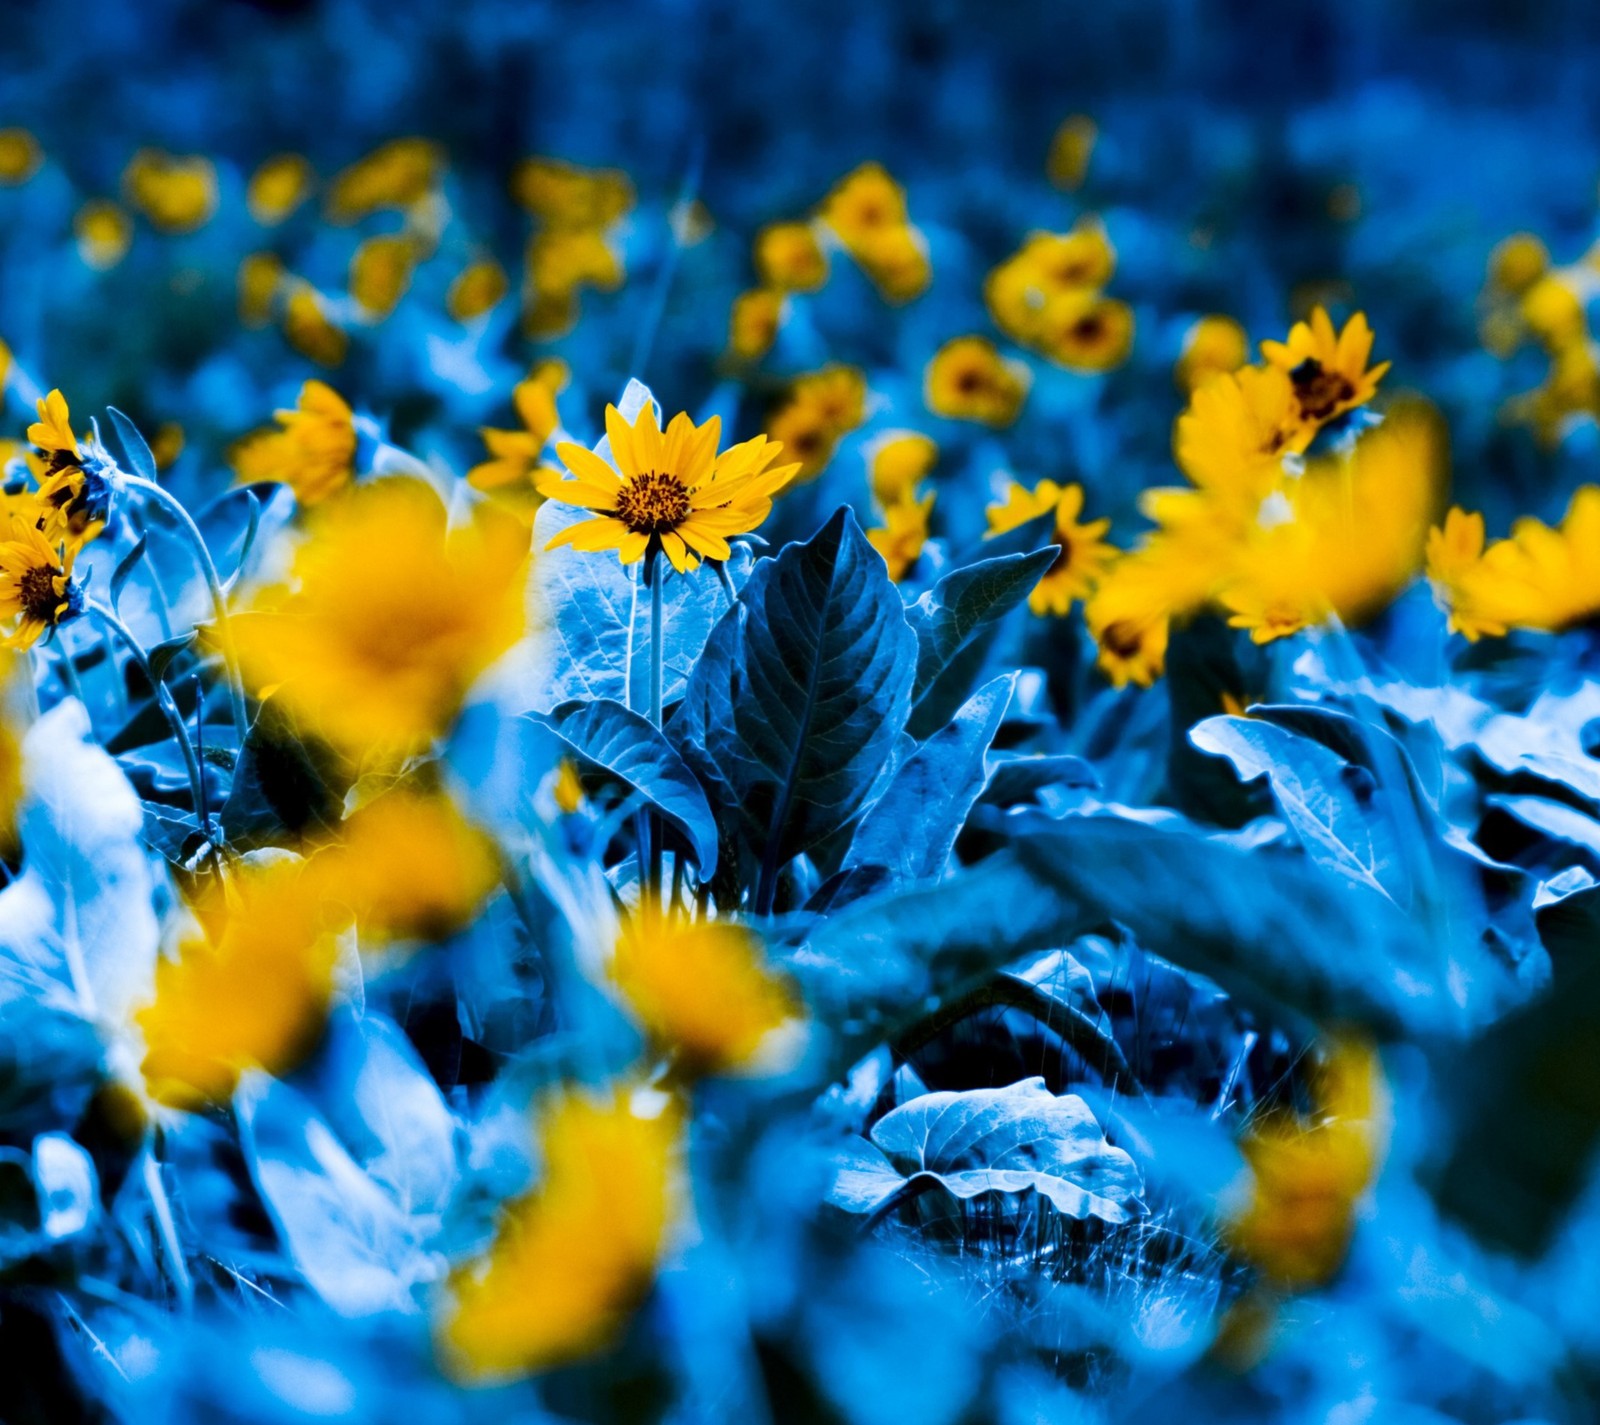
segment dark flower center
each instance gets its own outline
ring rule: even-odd
[[[672,473],[649,471],[635,475],[625,482],[617,497],[617,517],[634,533],[656,534],[674,529],[687,518],[690,508],[689,492],[680,479]]]
[[[1307,358],[1289,373],[1301,411],[1306,418],[1317,421],[1327,420],[1355,396],[1354,388],[1349,380],[1339,372],[1326,369],[1316,358]]]
[[[1051,566],[1046,572],[1047,577],[1071,566],[1073,554],[1073,545],[1071,539],[1058,531],[1054,538],[1059,547],[1059,551]]]
[[[1101,635],[1100,644],[1119,658],[1128,659],[1137,654],[1142,646],[1142,628],[1132,620],[1117,620],[1107,626]]]
[[[63,596],[57,592],[54,581],[55,571],[49,566],[36,566],[25,571],[18,582],[18,597],[26,617],[53,625],[57,608],[63,601]]]

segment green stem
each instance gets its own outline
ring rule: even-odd
[[[125,624],[106,607],[91,599],[86,602],[86,612],[117,635],[146,677],[178,744],[186,765],[196,816],[203,834],[210,840],[214,840],[206,801],[202,770],[184,718],[165,683],[156,675],[142,646]]]
[[[213,560],[200,530],[181,501],[159,484],[141,477],[124,473],[120,483],[150,495],[174,517],[189,539],[210,592],[219,641],[226,668],[233,719],[239,744],[242,749],[248,733],[248,722],[241,675],[233,642],[226,598]]]
[[[651,591],[650,664],[650,721],[658,729],[662,722],[664,670],[664,625],[663,592],[664,579],[659,552],[653,549],[646,556],[645,577]],[[651,858],[650,883],[659,899],[663,881],[664,828],[658,814],[651,812]]]

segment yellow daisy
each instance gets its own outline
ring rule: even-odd
[[[1390,363],[1368,366],[1374,335],[1363,313],[1356,312],[1337,335],[1326,310],[1319,306],[1313,312],[1309,322],[1296,323],[1285,343],[1266,341],[1260,347],[1269,364],[1289,373],[1301,418],[1313,430],[1372,399]]]
[[[732,554],[727,538],[755,530],[770,513],[772,497],[797,473],[798,465],[772,466],[783,448],[763,435],[716,453],[722,427],[718,416],[698,426],[683,412],[674,417],[664,433],[658,426],[653,406],[647,401],[631,425],[613,405],[606,408],[605,420],[614,466],[583,446],[566,442],[555,451],[575,479],[560,479],[555,472],[536,481],[541,495],[596,512],[601,517],[573,524],[553,537],[546,548],[568,545],[583,552],[616,549],[623,564],[636,562],[658,548],[681,574],[697,568],[702,558],[725,560]]]
[[[311,380],[304,383],[295,409],[275,412],[279,430],[259,432],[241,442],[232,452],[232,462],[240,484],[268,481],[289,484],[301,506],[317,505],[347,487],[353,480],[357,440],[351,408],[336,391],[321,381]]]
[[[11,513],[7,535],[0,543],[0,618],[19,620],[13,630],[0,641],[6,647],[29,649],[42,635],[83,612],[82,590],[71,580],[77,545],[52,546],[27,514]]]
[[[1060,548],[1057,557],[1030,595],[1029,607],[1035,615],[1066,616],[1074,602],[1088,594],[1118,552],[1102,538],[1111,526],[1109,518],[1079,524],[1085,493],[1079,484],[1062,485],[1046,478],[1031,491],[1017,483],[1010,484],[1005,502],[987,507],[990,536],[1013,529],[1042,514],[1054,512],[1053,540]]]

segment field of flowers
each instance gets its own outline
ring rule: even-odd
[[[1250,0],[819,0],[792,8],[725,0],[45,1],[6,12],[0,135],[0,1425],[587,1422],[780,1425],[1095,1425],[1117,1421],[1588,1422],[1600,1415],[1600,303],[1600,15],[1567,0],[1360,0],[1322,12]]]

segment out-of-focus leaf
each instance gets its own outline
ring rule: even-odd
[[[330,769],[319,765],[306,745],[283,725],[270,704],[261,711],[246,738],[228,794],[218,817],[228,841],[247,846],[275,838],[284,831],[296,834],[334,824],[338,818],[338,801],[329,782]]]
[[[897,770],[887,788],[862,820],[851,843],[845,867],[870,864],[886,865],[900,881],[941,875],[967,814],[986,782],[986,753],[1003,719],[1015,686],[1016,674],[998,677],[974,694],[951,722],[931,737]]]
[[[704,881],[716,873],[718,854],[718,829],[701,784],[664,733],[643,716],[610,699],[589,702],[575,701],[563,704],[550,714],[531,713],[528,717],[553,731],[578,756],[608,774],[654,807],[686,838]]]
[[[982,643],[985,632],[1005,614],[1022,603],[1054,560],[1057,550],[1052,546],[1025,553],[1004,553],[950,572],[905,612],[917,640],[917,664],[907,728],[914,737],[925,738],[944,725],[966,700],[982,675]],[[980,656],[975,661],[962,656],[975,649]],[[1047,526],[1038,532],[1042,540],[1050,538]]]
[[[1037,800],[1043,790],[1056,788],[1066,791],[1098,787],[1099,779],[1092,765],[1080,757],[1063,754],[1020,755],[995,753],[990,756],[990,775],[981,797],[984,802],[1004,807]]]
[[[898,1195],[901,1200],[936,1186],[964,1200],[986,1192],[1017,1193],[1032,1190],[1047,1198],[1059,1213],[1076,1218],[1092,1216],[1117,1224],[1145,1214],[1140,1176],[1131,1158],[1108,1143],[1088,1106],[1077,1095],[1052,1096],[1039,1077],[1000,1088],[928,1094],[891,1111],[874,1125],[869,1136],[883,1156],[884,1172],[875,1175],[870,1157],[859,1152],[846,1162],[844,1183],[832,1200],[851,1211],[879,1210]]]
[[[717,626],[668,730],[687,761],[717,793],[720,814],[732,819],[764,860],[763,883],[769,886],[777,867],[847,825],[883,781],[908,710],[916,644],[882,560],[866,540],[848,509],[841,508],[815,537],[757,565],[736,606]]]

